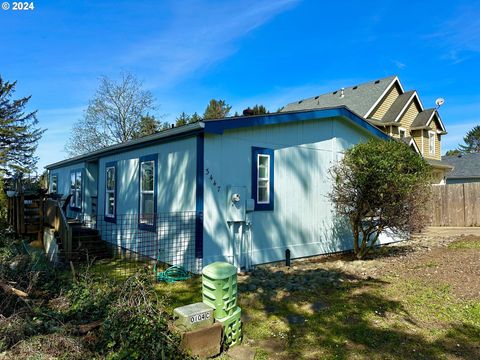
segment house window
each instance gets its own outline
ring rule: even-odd
[[[273,210],[274,206],[274,175],[273,171],[274,167],[274,151],[271,149],[253,147],[252,150],[252,196],[255,202],[255,210]]]
[[[70,205],[71,209],[75,210],[79,210],[81,209],[82,195],[82,170],[80,169],[78,170],[73,170],[70,175],[71,177],[71,192],[72,196],[71,198]]]
[[[406,137],[406,129],[404,128],[399,128],[399,137],[402,139]]]
[[[58,175],[54,174],[56,175],[52,175],[51,182],[51,193],[55,193],[56,194],[58,190]]]
[[[105,170],[105,220],[110,221],[115,220],[116,214],[116,163],[107,163]]]
[[[430,155],[434,155],[435,153],[435,133],[430,131],[429,132],[429,153]]]
[[[156,198],[156,164],[157,160],[156,155],[148,156],[140,158],[140,196],[139,223],[140,227],[146,230],[155,229]]]

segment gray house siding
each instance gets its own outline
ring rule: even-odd
[[[372,134],[340,118],[238,129],[227,131],[222,135],[205,135],[205,172],[212,175],[205,178],[204,186],[204,265],[216,261],[227,261],[241,265],[266,263],[284,259],[287,247],[291,252],[291,257],[296,258],[350,249],[352,245],[351,236],[346,225],[335,216],[328,195],[331,188],[331,180],[328,172],[329,168],[341,158],[345,150],[359,142],[366,141]],[[247,226],[227,222],[228,205],[227,190],[229,186],[245,187],[247,199],[252,197],[252,147],[258,147],[274,149],[274,209],[270,211],[254,211],[247,214]]]

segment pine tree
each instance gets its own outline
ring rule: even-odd
[[[31,96],[21,98],[15,100],[11,98],[15,92],[16,82],[5,82],[0,75],[0,173],[10,175],[15,172],[29,173],[35,170],[38,159],[34,154],[40,139],[45,130],[43,130],[37,127],[38,121],[36,117],[36,111],[26,113],[25,108]]]
[[[460,145],[460,150],[464,152],[471,153],[480,153],[480,125],[477,125],[472,129],[468,132],[464,138],[465,145]]]
[[[182,126],[187,124],[190,123],[191,117],[187,114],[184,112],[182,112],[176,119],[175,126]]]
[[[228,115],[232,107],[232,106],[228,105],[224,100],[218,100],[212,99],[209,103],[205,110],[203,118],[206,119],[218,119],[228,117]]]
[[[194,112],[190,118],[190,122],[188,123],[194,123],[202,120],[202,117],[196,112]]]
[[[254,116],[255,115],[259,115],[268,114],[269,112],[266,108],[266,107],[262,105],[257,105],[257,104],[252,108]]]
[[[139,126],[139,132],[137,137],[142,137],[154,134],[160,130],[160,124],[156,119],[155,117],[147,114],[141,118]]]

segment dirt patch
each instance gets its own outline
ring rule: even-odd
[[[65,358],[65,354],[68,354],[68,359],[85,359],[90,357],[90,353],[82,344],[79,338],[69,336],[56,333],[57,334],[42,335],[30,338],[28,340],[22,341],[8,351],[8,353],[4,353],[1,359],[50,359]]]

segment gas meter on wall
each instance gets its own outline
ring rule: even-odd
[[[227,221],[232,222],[244,222],[246,209],[245,210],[246,198],[246,186],[227,186]]]

